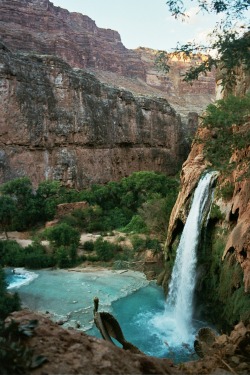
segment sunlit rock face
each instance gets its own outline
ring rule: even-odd
[[[89,69],[102,81],[115,86],[119,86],[133,92],[148,95],[156,95],[166,98],[183,117],[188,122],[188,112],[196,112],[200,113],[215,96],[215,75],[214,71],[203,76],[191,85],[183,81],[183,75],[191,63],[197,64],[204,60],[203,56],[194,56],[193,61],[188,58],[171,56],[169,62],[171,69],[167,75],[155,67],[155,60],[157,51],[148,48],[128,49],[124,46],[118,32],[110,29],[99,28],[94,21],[86,15],[75,12],[71,13],[65,9],[55,6],[49,0],[0,0],[0,39],[13,51],[55,55],[61,58],[73,67]],[[187,133],[187,137],[191,134]]]
[[[29,176],[35,185],[45,179],[57,179],[70,186],[83,187],[95,183],[104,183],[111,180],[117,180],[138,170],[149,170],[162,172],[171,175],[176,173],[180,164],[186,157],[183,145],[183,129],[180,118],[165,99],[133,95],[131,92],[102,84],[93,75],[81,70],[71,68],[68,64],[57,58],[45,55],[26,55],[11,53],[6,46],[2,45],[0,59],[1,100],[0,104],[1,116],[0,137],[1,145],[0,156],[1,160],[0,181],[3,182],[15,177]]]
[[[82,187],[94,183],[104,183],[111,180],[116,180],[133,172],[146,169],[174,175],[190,151],[191,140],[197,128],[197,112],[201,112],[214,97],[215,87],[214,72],[203,78],[192,86],[182,82],[182,74],[191,62],[186,60],[171,58],[171,71],[167,77],[156,69],[154,62],[156,51],[148,49],[129,50],[122,44],[119,32],[108,29],[101,29],[86,15],[71,13],[47,0],[0,0],[0,40],[4,43],[1,52],[1,107],[3,115],[1,119],[0,182],[6,181],[11,178],[28,175],[35,184],[44,179],[57,179],[70,186]]]
[[[98,28],[93,20],[86,15],[78,13],[71,13],[65,9],[54,6],[52,2],[45,0],[0,0],[0,34],[2,41],[14,50],[25,52],[32,52],[55,55],[61,57],[71,65],[75,67],[84,68],[89,67],[117,72],[124,75],[137,76],[141,78],[145,77],[144,69],[137,54],[133,51],[125,48],[118,32],[110,29],[106,29]]]

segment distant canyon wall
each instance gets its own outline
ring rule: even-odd
[[[152,170],[174,175],[185,157],[183,146],[183,130],[180,118],[164,98],[149,98],[133,95],[128,91],[101,84],[94,76],[81,70],[74,69],[60,59],[47,56],[13,54],[2,44],[0,51],[0,170],[0,183],[15,177],[29,176],[35,185],[46,178],[60,180],[66,185],[82,188],[93,183],[103,183],[121,178],[139,170]]]
[[[215,78],[213,72],[191,86],[182,82],[182,75],[191,62],[172,58],[170,62],[171,70],[168,76],[157,70],[154,64],[156,51],[144,48],[130,50],[124,47],[118,32],[108,29],[98,28],[92,19],[79,13],[71,13],[64,9],[54,6],[49,0],[0,0],[0,41],[2,41],[0,53],[0,107],[2,115],[0,119],[0,183],[15,177],[28,175],[36,185],[43,179],[57,179],[70,186],[81,187],[118,179],[140,170],[152,170],[174,175],[187,156],[197,125],[197,112],[201,112],[214,97]]]
[[[203,56],[195,56],[193,60],[172,57],[169,62],[171,69],[168,75],[157,70],[154,63],[157,51],[148,48],[128,49],[124,46],[117,31],[97,27],[94,20],[84,15],[54,6],[49,0],[0,0],[0,40],[14,51],[29,52],[54,55],[60,57],[72,66],[91,70],[98,75],[98,78],[104,82],[127,89],[137,94],[164,96],[186,120],[189,112],[201,112],[215,96],[215,72],[208,73],[206,76],[202,76],[191,85],[183,81],[183,75],[191,63],[197,64],[202,60]],[[100,71],[105,73],[100,75]]]

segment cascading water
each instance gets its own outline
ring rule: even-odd
[[[173,270],[166,304],[168,308],[171,307],[175,318],[178,323],[180,336],[186,341],[190,335],[192,330],[193,300],[193,296],[195,287],[196,269],[197,258],[196,251],[199,241],[202,223],[209,209],[211,201],[211,185],[216,175],[216,172],[209,172],[200,181],[195,191],[190,211],[188,215],[176,254],[176,258]]]
[[[217,176],[217,172],[207,172],[201,179],[195,191],[190,211],[185,224],[177,251],[176,258],[169,287],[169,293],[166,301],[165,310],[163,314],[155,316],[151,320],[152,325],[160,332],[161,339],[168,343],[169,347],[176,347],[183,343],[192,343],[194,336],[194,328],[192,323],[193,309],[193,297],[195,286],[197,257],[196,252],[199,242],[200,234],[203,222],[208,214],[212,200],[212,185]]]

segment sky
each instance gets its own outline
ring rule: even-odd
[[[121,36],[122,43],[129,49],[133,49],[139,47],[144,47],[171,52],[176,46],[178,41],[182,44],[191,41],[203,42],[208,32],[212,31],[213,27],[218,19],[215,15],[204,14],[196,8],[192,2],[183,0],[187,8],[189,17],[187,22],[183,22],[174,18],[168,10],[168,6],[166,4],[166,0],[50,0],[55,6],[59,6],[72,12],[78,12],[86,15],[95,21],[97,26],[101,28],[108,28],[118,31]]]

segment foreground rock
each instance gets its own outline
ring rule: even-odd
[[[12,315],[17,321],[24,323],[34,319],[39,319],[39,323],[32,338],[28,339],[27,345],[34,350],[34,354],[41,355],[47,358],[47,362],[40,367],[31,371],[33,375],[58,374],[122,374],[176,374],[179,372],[171,365],[171,361],[164,359],[159,359],[130,353],[102,340],[89,336],[81,332],[72,330],[65,330],[45,317],[24,310]]]
[[[213,346],[212,351],[208,351],[203,359],[179,365],[173,365],[172,361],[168,359],[162,359],[139,354],[134,354],[114,346],[106,341],[89,336],[82,332],[64,329],[44,316],[26,310],[22,310],[11,315],[16,321],[23,324],[37,319],[39,323],[32,337],[28,338],[26,342],[28,347],[32,349],[35,355],[40,355],[45,357],[47,361],[37,368],[29,371],[33,375],[58,374],[62,375],[71,374],[182,374],[195,374],[199,375],[204,374],[224,375],[234,373],[246,375],[250,369],[249,356],[249,346],[247,346],[247,339],[249,344],[250,326],[245,327],[242,323],[235,327],[230,336],[223,335],[216,338],[216,344]]]

